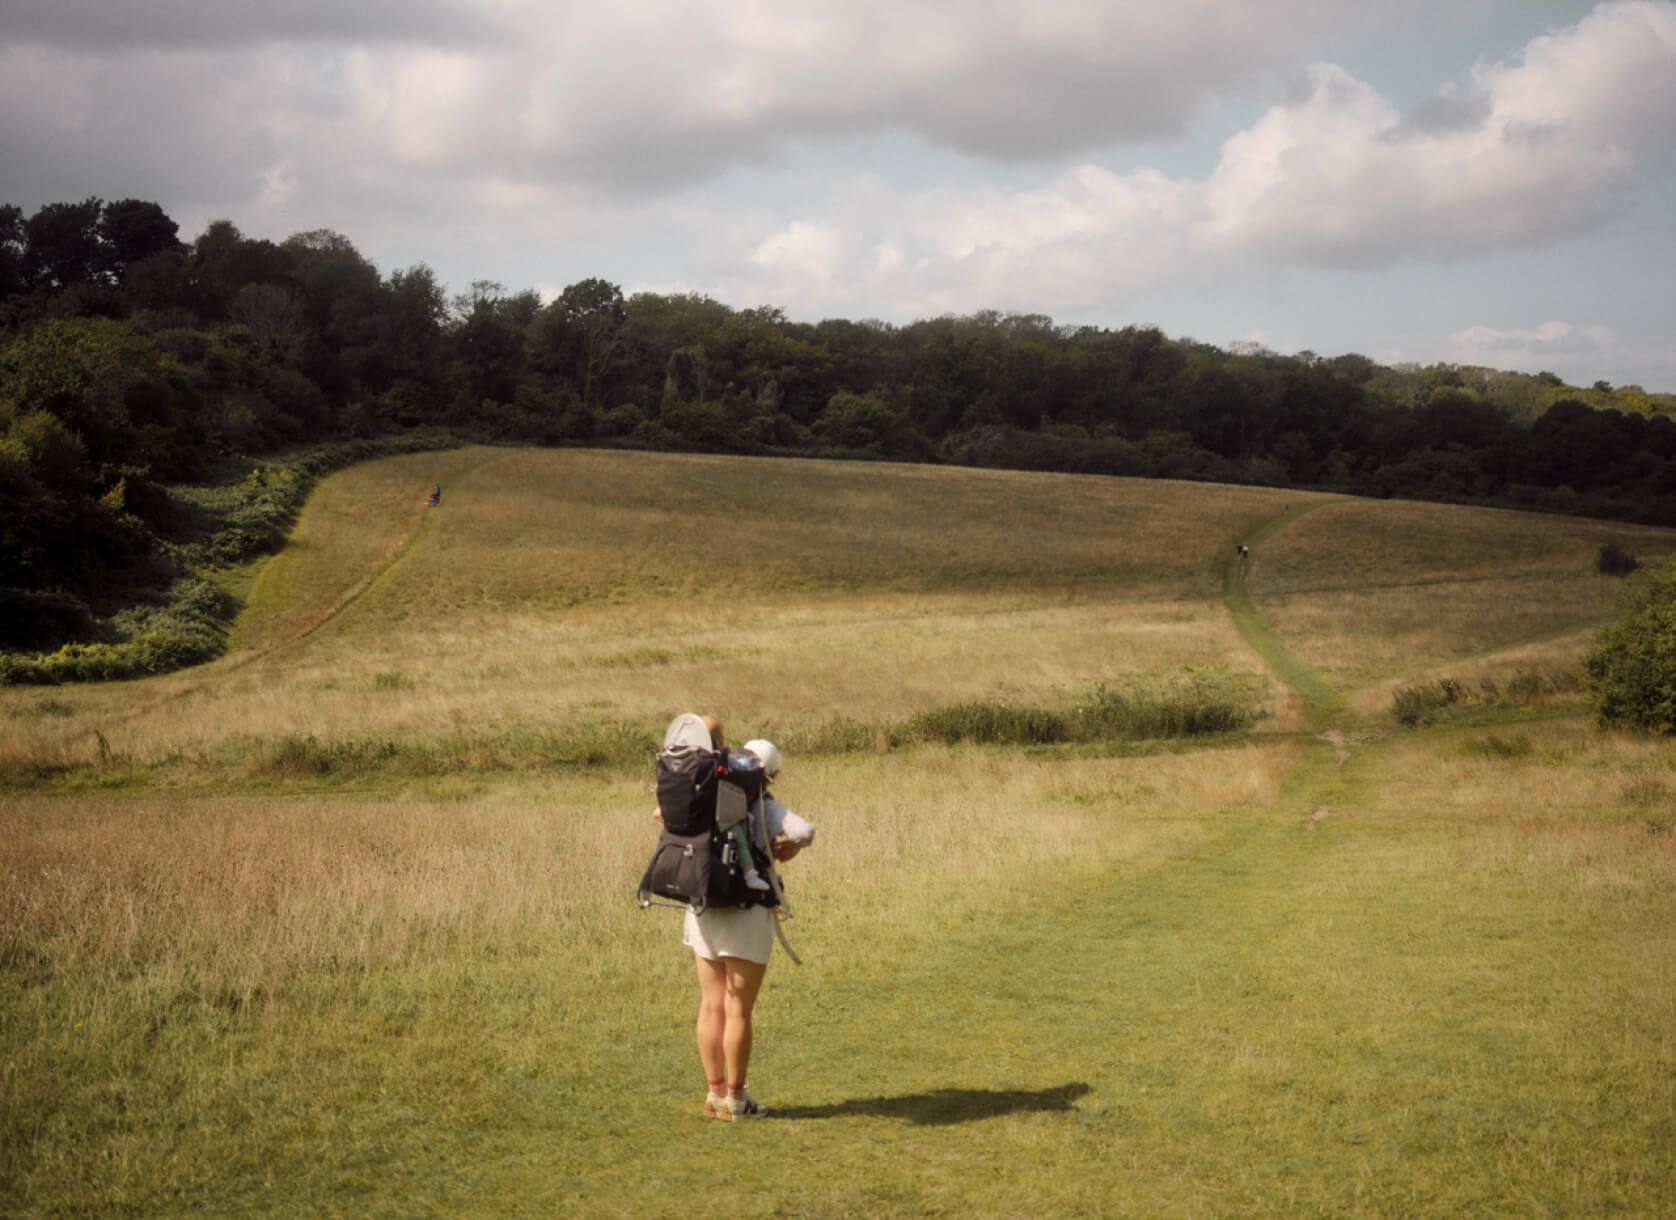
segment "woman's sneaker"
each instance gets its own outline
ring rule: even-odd
[[[729,1107],[729,1100],[726,1093],[708,1093],[704,1109],[704,1117],[731,1121],[732,1116]]]
[[[731,1121],[766,1118],[769,1109],[745,1093],[736,1096],[730,1096],[727,1103],[728,1111],[726,1117]]]

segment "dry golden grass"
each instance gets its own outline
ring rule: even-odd
[[[1379,681],[1355,691],[1348,702],[1364,716],[1378,716],[1390,710],[1393,698],[1401,688],[1448,679],[1464,683],[1470,691],[1479,692],[1486,681],[1501,690],[1522,676],[1562,677],[1578,675],[1580,658],[1592,644],[1596,629],[1591,628],[1521,646],[1511,647],[1426,668],[1407,669],[1398,676]]]
[[[974,592],[989,600],[1008,594],[1035,603],[1047,600],[1213,596],[1215,571],[1206,564],[1243,519],[1272,510],[1281,492],[1209,485],[1182,502],[1160,483],[919,466],[588,451],[510,451],[476,468],[448,490],[448,529],[379,591],[385,617],[500,608],[560,610],[597,603],[619,604],[651,598],[885,591],[896,593]]]
[[[517,954],[561,939],[598,948],[597,960],[576,960],[577,984],[627,946],[677,933],[668,912],[635,913],[628,899],[654,839],[647,774],[530,777],[493,784],[424,784],[400,796],[6,797],[0,805],[5,834],[0,924],[50,971],[116,1003],[127,979],[190,980],[204,994],[263,998],[267,1020],[282,1021],[290,1001],[312,1002],[299,981],[316,972],[464,966],[483,953]],[[839,952],[849,930],[875,929],[883,906],[896,933],[935,927],[938,906],[974,888],[992,895],[1035,886],[1055,870],[1095,871],[1146,858],[1160,859],[1203,839],[1206,813],[1269,803],[1296,757],[1295,747],[1272,745],[1218,750],[1213,768],[1193,754],[1121,759],[1067,759],[940,749],[833,761],[791,759],[780,786],[783,798],[818,824],[817,846],[787,867],[795,903],[825,909],[819,932]]]
[[[589,638],[573,625],[520,619],[480,636],[452,629],[395,646],[325,644],[287,666],[268,663],[161,703],[139,718],[117,715],[102,727],[112,751],[147,764],[177,754],[204,756],[225,741],[304,732],[326,738],[385,734],[418,739],[599,718],[656,726],[677,706],[709,706],[762,723],[812,726],[840,716],[877,723],[949,702],[996,697],[1038,702],[1065,697],[1098,680],[1189,666],[1252,667],[1225,619],[1209,605],[1144,604],[1135,608],[996,611],[952,610],[939,617],[923,602],[909,616],[901,604],[850,605],[831,621],[783,622],[774,608],[738,607],[738,620],[723,634],[701,624],[633,640]],[[60,741],[70,757],[89,759],[98,746],[86,736],[93,714],[67,718],[34,717],[18,722],[17,746],[40,753]]]
[[[1676,858],[1676,836],[1656,829],[1676,827],[1676,752],[1666,740],[1604,731],[1571,719],[1401,738],[1390,745],[1390,768],[1404,778],[1388,797],[1405,818],[1433,814],[1450,820],[1501,824],[1515,835],[1562,823],[1567,834],[1586,838],[1599,831],[1614,841],[1625,826],[1634,832],[1632,850],[1669,863]],[[1491,740],[1516,747],[1503,758],[1481,747]]]

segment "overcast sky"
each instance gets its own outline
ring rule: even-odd
[[[1109,327],[1153,323],[1172,336],[1401,361],[1474,363],[1676,392],[1676,0],[1166,0],[590,0],[0,0],[0,199],[31,211],[45,202],[134,197],[158,201],[191,239],[216,217],[271,240],[320,226],[342,232],[386,273],[426,262],[454,293],[481,279],[549,293],[591,275],[637,290],[700,292],[735,306],[776,305],[796,320],[880,318],[892,322],[993,308]]]

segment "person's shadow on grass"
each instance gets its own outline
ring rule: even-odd
[[[768,1113],[771,1119],[819,1119],[860,1116],[904,1119],[917,1125],[946,1125],[1023,1112],[1073,1111],[1073,1102],[1091,1091],[1091,1086],[1078,1082],[1039,1091],[948,1088],[898,1097],[857,1098],[827,1105],[775,1107]]]

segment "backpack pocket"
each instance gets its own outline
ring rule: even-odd
[[[640,904],[646,905],[652,896],[679,901],[693,906],[695,910],[702,910],[710,895],[715,861],[709,832],[686,836],[663,831],[639,887]]]

